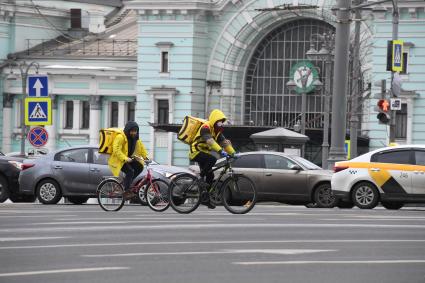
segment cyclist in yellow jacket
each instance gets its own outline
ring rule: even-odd
[[[212,151],[219,153],[222,157],[226,157],[230,155],[234,155],[235,151],[231,144],[232,143],[223,136],[224,124],[227,120],[227,119],[223,112],[215,108],[210,114],[208,120],[201,126],[196,135],[193,142],[190,147],[190,152],[189,157],[191,161],[197,162],[200,168],[200,176],[205,178],[206,183],[210,185],[213,183],[214,177],[214,173],[210,171],[218,159],[212,155]],[[206,204],[210,208],[214,208],[213,204],[210,202]]]
[[[124,184],[124,198],[129,199],[135,196],[130,190],[130,186],[135,177],[137,177],[143,170],[144,159],[149,157],[144,145],[139,138],[139,128],[137,123],[133,121],[129,121],[122,132],[115,137],[113,144],[113,150],[108,162],[109,167],[114,176],[118,176],[121,171],[125,173]]]

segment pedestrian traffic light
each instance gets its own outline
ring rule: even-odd
[[[377,104],[379,113],[378,112],[377,119],[383,124],[388,124],[390,120],[390,116],[389,116],[388,112],[390,109],[390,104],[388,100],[384,99],[380,99]]]

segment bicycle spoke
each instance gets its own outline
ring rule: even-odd
[[[223,204],[228,211],[235,214],[243,214],[249,212],[254,206],[256,202],[257,196],[255,185],[253,183],[250,179],[244,176],[234,176],[226,180],[222,187],[222,200]]]

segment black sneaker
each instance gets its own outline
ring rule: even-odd
[[[215,204],[210,201],[208,201],[208,202],[204,204],[210,209],[215,209],[216,208]]]

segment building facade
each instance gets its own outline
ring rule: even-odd
[[[21,120],[23,116],[21,109],[23,94],[22,85],[26,75],[47,75],[49,80],[49,96],[52,101],[52,125],[45,127],[49,135],[48,142],[43,148],[48,151],[73,145],[86,144],[97,144],[100,127],[123,127],[127,121],[135,119],[136,84],[136,45],[137,28],[135,16],[129,11],[119,6],[101,5],[85,3],[55,1],[46,3],[34,1],[36,6],[31,2],[26,3],[21,1],[19,5],[11,2],[0,6],[3,11],[12,11],[9,18],[3,18],[10,32],[4,35],[5,46],[2,44],[3,57],[1,86],[3,105],[1,111],[3,127],[1,132],[2,152],[19,152],[21,147]],[[78,8],[81,15],[90,14],[87,19],[81,18],[76,27],[72,27],[70,13],[73,8]],[[21,32],[20,28],[23,24],[20,19],[36,18],[34,31]],[[25,148],[28,153],[33,148],[26,139]],[[38,64],[38,70],[34,65],[25,72],[30,63]],[[119,5],[119,1],[105,1],[110,3]],[[49,6],[40,6],[36,4],[45,4]],[[3,49],[10,45],[8,50]]]

